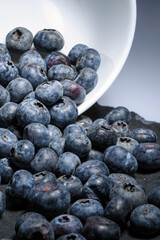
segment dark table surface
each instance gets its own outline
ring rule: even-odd
[[[0,219],[0,238],[10,238],[15,239],[15,231],[14,229],[17,218],[22,215],[25,211],[26,210],[15,210],[14,208],[10,208],[8,207],[4,212]],[[129,129],[131,130],[135,128],[141,127],[148,128],[156,132],[157,136],[157,143],[160,144],[160,123],[153,122],[149,121],[147,121],[140,116],[133,112],[131,112],[131,116],[132,116],[131,120],[129,124]],[[146,190],[147,195],[154,187],[160,186],[160,171],[157,172],[144,174],[138,173],[135,174],[135,178],[139,184],[141,184]],[[100,106],[96,103],[95,105],[85,112],[84,114],[92,118],[92,120],[103,117],[111,110],[114,108]],[[122,232],[122,234],[120,240],[142,240],[142,238],[136,238],[130,235],[128,229],[127,229]],[[5,192],[6,185],[1,184],[0,187],[0,191]],[[153,238],[149,238],[155,240],[160,240],[160,235]]]

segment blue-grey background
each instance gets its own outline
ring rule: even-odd
[[[155,121],[160,123],[160,0],[137,0],[137,19],[135,35],[132,47],[126,62],[122,70],[117,78],[113,84],[106,93],[100,100],[99,103],[103,105],[115,107],[120,106],[126,106],[130,111],[134,111],[143,117],[147,120]]]

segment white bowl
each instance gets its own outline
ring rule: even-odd
[[[97,73],[99,77],[98,83],[94,89],[87,96],[84,102],[80,105],[78,107],[79,114],[81,114],[96,102],[107,90],[116,78],[125,63],[131,47],[134,35],[136,22],[136,0],[33,0],[24,1],[20,0],[5,0],[1,5],[0,24],[1,22],[0,35],[0,42],[5,43],[5,38],[8,32],[14,28],[20,26],[28,28],[34,34],[38,31],[44,28],[54,28],[61,32],[65,40],[65,46],[61,51],[67,55],[69,51],[76,43],[82,43],[87,45],[92,48],[94,48],[100,52],[102,60]]]

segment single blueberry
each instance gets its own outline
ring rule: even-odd
[[[160,208],[160,187],[157,187],[153,188],[149,193],[147,201],[148,199],[148,203],[152,204]]]
[[[55,65],[51,67],[48,71],[48,74],[47,75],[49,80],[56,80],[61,81],[66,79],[73,80],[75,79],[75,71],[70,66],[62,64],[57,64],[59,65]]]
[[[96,150],[92,148],[88,154],[85,159],[88,160],[96,160],[103,161],[104,155],[103,157],[103,152],[102,152],[98,150]]]
[[[119,120],[117,121],[112,124],[111,125],[111,126],[115,131],[118,137],[125,137],[129,135],[129,127],[127,123],[121,120]]]
[[[86,129],[87,131],[89,127],[89,125],[90,127],[93,122],[91,118],[87,116],[82,114],[83,115],[78,116],[76,123],[76,124],[80,125]]]
[[[127,108],[122,106],[119,106],[109,112],[104,118],[108,121],[109,124],[111,124],[119,120],[126,122],[128,124],[131,118],[131,114]]]
[[[62,137],[62,133],[60,129],[54,125],[50,124],[49,123],[47,127],[49,132],[50,138],[50,142],[57,139],[58,138]]]
[[[132,154],[133,154],[133,152],[136,147],[137,146],[139,145],[138,141],[135,140],[135,139],[128,137],[118,137],[116,145],[122,147]]]
[[[122,183],[129,182],[133,184],[137,184],[137,181],[134,179],[136,178],[134,178],[129,175],[122,173],[113,173],[108,176],[108,177],[111,181],[113,184],[114,185]]]
[[[140,143],[145,142],[156,142],[157,138],[157,136],[155,132],[150,129],[141,128],[137,128],[135,129],[130,133],[130,137],[136,140]]]
[[[0,127],[5,128],[9,127],[11,125],[16,123],[17,122],[16,119],[16,113],[18,105],[19,104],[17,104],[13,102],[8,102],[4,104],[0,109]]]
[[[85,135],[87,135],[87,132],[83,126],[76,124],[72,124],[68,125],[64,130],[63,133],[63,137],[66,138],[68,134],[72,133],[73,132],[77,132],[81,133]]]
[[[69,50],[68,57],[70,61],[73,65],[76,65],[76,63],[79,58],[86,49],[88,49],[88,46],[84,44],[78,44],[74,45],[70,51]]]
[[[10,94],[7,89],[0,85],[0,107],[2,107],[5,103],[10,102]]]
[[[35,184],[44,183],[52,181],[56,181],[57,178],[56,177],[52,172],[46,171],[43,171],[36,173],[33,175],[35,182]]]
[[[59,156],[64,152],[65,144],[65,138],[61,137],[58,138],[50,142],[49,147],[50,148],[55,151],[58,156]]]
[[[71,66],[71,64],[69,58],[64,54],[63,53],[54,51],[55,52],[52,52],[45,57],[45,61],[47,66],[48,71],[52,66],[60,64],[64,64],[70,66]]]
[[[11,158],[3,158],[1,159],[0,160],[0,170],[1,180],[3,184],[8,184],[8,183],[12,177],[14,173],[14,168],[12,163],[10,159]]]

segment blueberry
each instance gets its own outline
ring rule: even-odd
[[[55,165],[58,159],[57,154],[52,149],[48,148],[40,148],[34,157],[30,164],[30,168],[31,168],[33,172],[37,173],[41,171],[49,171],[54,173],[55,171]]]
[[[109,112],[104,118],[108,121],[109,124],[111,124],[119,120],[123,121],[128,124],[131,118],[131,115],[129,111],[126,107],[120,106],[117,107]]]
[[[11,57],[9,52],[5,44],[0,43],[0,58],[4,58],[4,60],[11,60]]]
[[[51,124],[55,125],[61,129],[62,129],[71,124],[75,122],[78,116],[78,110],[76,105],[70,98],[63,96],[57,103],[50,108],[51,122]]]
[[[130,137],[136,140],[140,143],[145,142],[156,142],[157,138],[156,133],[150,129],[141,128],[137,128],[135,129],[130,133]]]
[[[143,172],[148,171],[148,172],[157,171],[160,167],[160,145],[155,143],[151,143],[153,142],[149,143],[140,143],[135,149],[133,153],[138,162],[138,167],[139,171]]]
[[[92,216],[87,219],[83,229],[83,233],[85,237],[89,240],[98,240],[96,239],[103,240],[118,240],[120,239],[121,231],[119,227],[116,223],[111,220],[101,216]]]
[[[8,158],[4,158],[0,159],[0,170],[1,180],[3,184],[8,184],[8,183],[12,177],[14,173],[14,169],[10,159]]]
[[[123,183],[117,184],[112,188],[110,192],[109,197],[111,200],[114,197],[120,196],[125,198],[130,202],[132,209],[133,209],[138,206],[144,204],[146,201],[146,195],[144,190],[141,185],[135,183],[131,183],[128,181]]]
[[[64,152],[64,153],[60,155],[58,161],[57,161],[55,166],[56,170],[56,174],[57,176],[66,175],[70,175],[75,174],[75,170],[81,163],[81,162],[78,156],[73,153],[69,152]]]
[[[153,188],[149,193],[147,201],[148,199],[148,203],[152,204],[160,208],[160,187],[157,187]]]
[[[104,214],[104,210],[101,204],[101,203],[96,200],[92,199],[88,199],[86,198],[84,199],[80,199],[73,203],[70,208],[69,213],[69,214],[74,215],[79,218],[82,222],[83,223],[85,222],[88,217],[93,216],[102,216]]]
[[[64,39],[61,33],[58,31],[54,29],[44,29],[39,31],[38,31],[34,37],[33,41],[34,43],[35,48],[43,52],[47,52],[58,51],[62,49],[64,45]]]
[[[74,71],[70,66],[62,64],[57,64],[59,65],[55,65],[51,67],[48,71],[48,75],[47,75],[49,80],[56,80],[61,81],[66,79],[73,80],[75,79],[75,73]]]
[[[101,57],[98,51],[92,48],[89,48],[82,52],[82,53],[77,61],[76,66],[76,67],[78,71],[82,69],[87,67],[90,68],[94,69],[96,72],[98,69],[101,61]]]
[[[25,100],[29,98],[36,99],[35,95],[35,91],[33,91],[29,93],[24,97],[23,101],[24,100]]]
[[[50,115],[48,109],[39,101],[35,99],[28,98],[28,99],[23,100],[19,105],[17,109],[16,116],[17,120],[20,125],[20,126],[24,127],[29,124],[32,123],[40,123],[46,125],[48,125],[50,122]]]
[[[2,107],[5,103],[10,102],[10,94],[7,89],[0,85],[0,107]]]
[[[16,171],[10,180],[7,187],[6,188],[6,196],[16,204],[20,204],[21,202],[23,205],[24,199],[25,201],[29,193],[34,187],[34,180],[33,176],[29,171],[25,170],[21,169],[23,170],[20,170]]]
[[[2,158],[6,157],[10,155],[10,152],[12,148],[17,142],[18,141],[16,136],[10,131],[9,130],[4,128],[0,128],[0,158]]]
[[[57,179],[57,183],[58,182],[62,183],[66,188],[67,186],[67,188],[70,193],[71,198],[71,202],[73,202],[78,199],[81,198],[82,194],[82,187],[83,187],[82,183],[79,178],[73,175],[63,175]]]
[[[134,178],[129,175],[122,173],[113,173],[108,176],[108,177],[111,181],[113,184],[114,185],[122,183],[129,182],[133,184],[136,184],[137,182]]]
[[[63,95],[66,96],[70,97],[77,105],[83,102],[86,96],[86,90],[81,86],[77,83],[73,81],[69,80],[66,79],[66,80],[61,81],[63,88]]]
[[[52,52],[45,57],[45,61],[47,66],[47,69],[49,69],[53,66],[55,65],[62,64],[66,65],[71,66],[71,64],[69,58],[64,54],[60,52]]]
[[[77,132],[73,132],[71,133],[66,136],[65,145],[65,151],[73,152],[75,154],[79,157],[81,158],[82,157],[86,156],[89,152],[90,151],[92,146],[91,143],[90,139],[85,135],[83,133]]]
[[[63,137],[66,138],[68,134],[75,132],[77,132],[81,133],[85,135],[87,135],[87,132],[83,126],[76,124],[72,124],[68,125],[64,130],[63,133]]]
[[[155,206],[151,204],[145,204],[140,206],[139,206],[133,210],[131,214],[130,221],[131,231],[140,237],[152,237],[156,235],[160,232],[160,209]]]
[[[117,141],[116,145],[122,147],[132,154],[134,150],[139,144],[135,139],[128,137],[119,137],[117,140]]]
[[[109,126],[107,127],[97,124],[93,124],[88,128],[88,131],[87,135],[91,141],[92,143],[93,148],[103,151],[108,147],[116,144],[117,140],[117,135],[115,131]]]
[[[0,191],[0,217],[2,215],[6,207],[6,198],[4,194]]]
[[[34,177],[35,184],[44,183],[52,181],[56,181],[57,178],[56,177],[52,172],[46,171],[43,171],[36,173],[33,175]]]
[[[104,161],[110,169],[114,172],[127,173],[125,174],[133,175],[135,174],[138,168],[138,164],[136,159],[133,155],[123,148],[115,145],[116,146],[111,146],[106,149],[104,153]]]
[[[12,103],[13,102],[20,103],[27,94],[33,91],[33,88],[31,84],[27,79],[23,78],[19,78],[21,77],[17,78],[13,80],[7,85],[6,89],[9,91]]]
[[[111,220],[112,220],[118,224],[123,230],[127,223],[127,222],[129,219],[132,208],[132,207],[129,201],[125,198],[121,196],[115,196],[117,197],[113,197],[107,205],[104,212],[105,217],[106,217]]]
[[[86,93],[89,93],[96,85],[98,81],[98,76],[95,70],[91,68],[86,67],[84,68],[83,68],[75,79],[74,82],[75,82],[85,89]]]
[[[63,88],[61,83],[55,80],[56,81],[47,81],[37,86],[37,88],[35,90],[35,97],[46,106],[50,106],[54,105],[57,101],[61,99],[63,95]]]
[[[50,138],[50,142],[58,138],[62,137],[62,133],[60,129],[54,125],[50,124],[48,124],[48,128],[47,126],[49,132]]]
[[[121,120],[117,120],[119,121],[114,122],[111,126],[115,131],[118,137],[125,137],[129,135],[129,129],[128,124]]]
[[[103,118],[100,118],[96,119],[94,122],[93,120],[93,124],[102,126],[107,127],[109,127],[109,125],[107,121],[108,120],[106,120]]]
[[[74,45],[70,51],[69,50],[68,57],[70,61],[73,65],[76,65],[76,63],[79,58],[86,49],[88,49],[88,46],[84,44],[78,44]]]
[[[109,170],[106,164],[105,163],[98,160],[90,160],[88,161],[87,161],[83,163],[76,168],[76,174],[75,174],[82,182],[83,183],[87,182],[87,181],[92,175],[96,175],[103,174],[108,176],[109,174]]]
[[[11,152],[11,157],[10,155],[11,160],[16,167],[24,169],[28,167],[33,158],[35,154],[35,148],[31,141],[25,140],[20,140],[12,147]]]
[[[6,87],[11,80],[15,79],[18,75],[18,70],[17,68],[11,60],[7,60],[1,61],[0,59],[0,84],[4,87]]]
[[[35,211],[40,213],[46,217],[51,219],[61,214],[65,213],[68,208],[70,204],[70,194],[66,187],[61,184],[62,183],[55,182],[51,181],[53,182],[42,183],[36,184],[34,188],[33,187],[28,196],[29,209],[30,207],[31,211]]]
[[[75,233],[69,233],[71,234],[66,234],[58,238],[57,240],[86,240],[86,238],[84,238],[81,234]]]
[[[32,64],[28,64],[23,67],[21,71],[21,75],[22,77],[27,79],[32,85],[34,89],[40,84],[41,84],[47,81],[48,79],[46,74],[42,67],[35,63],[30,63]]]
[[[103,161],[103,156],[104,158],[103,153],[103,152],[96,150],[92,148],[88,154],[86,158],[86,160],[96,160]]]
[[[39,123],[29,123],[24,129],[23,135],[23,139],[31,141],[34,145],[36,149],[43,148],[43,147],[47,147],[49,146],[50,138],[48,130],[43,124]]]
[[[80,220],[75,216],[68,214],[62,214],[64,215],[60,215],[52,219],[50,223],[52,227],[56,237],[57,237],[70,233],[80,233],[82,230],[83,226]]]
[[[22,53],[30,49],[32,44],[33,38],[33,36],[31,32],[27,29],[23,27],[16,27],[7,34],[6,39],[6,45],[8,49],[14,52],[18,52]]]
[[[49,147],[56,152],[59,157],[64,151],[65,145],[65,138],[61,137],[58,138],[50,142]]]
[[[16,119],[16,111],[18,106],[19,105],[13,102],[8,102],[4,104],[0,109],[0,127],[4,127],[2,128],[6,127],[4,128],[8,127],[13,124],[17,122]]]
[[[17,138],[18,140],[22,140],[23,136],[23,129],[17,124],[14,124],[10,125],[7,129],[11,131]]]
[[[80,125],[86,129],[86,131],[89,127],[89,125],[90,127],[93,122],[91,118],[87,116],[82,114],[83,115],[78,116],[76,123],[76,124]]]

